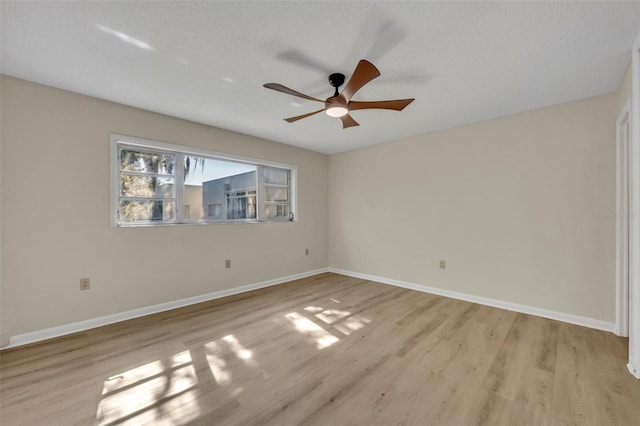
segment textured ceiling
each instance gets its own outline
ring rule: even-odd
[[[632,43],[640,28],[640,2],[188,2],[1,2],[1,71],[5,74],[165,114],[326,153],[333,153],[609,92],[616,90],[628,64]],[[281,119],[317,110],[319,104],[262,88],[263,83],[276,82],[323,100],[333,94],[326,77],[333,72],[343,72],[349,78],[359,58],[371,60],[383,74],[356,93],[353,100],[417,99],[403,111],[356,111],[351,114],[362,126],[342,130],[341,121],[321,114],[290,124]]]

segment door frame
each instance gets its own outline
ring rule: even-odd
[[[616,318],[615,333],[620,336],[628,336],[629,330],[629,224],[630,204],[629,189],[630,179],[629,160],[631,125],[630,115],[631,99],[628,98],[618,116],[616,123],[616,208],[615,212],[616,220]]]
[[[632,375],[640,380],[640,120],[639,116],[640,108],[640,34],[639,32],[632,49],[632,96],[630,112],[631,129],[630,148],[630,186],[629,237],[629,359],[628,368]]]

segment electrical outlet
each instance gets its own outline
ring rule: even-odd
[[[446,265],[445,260],[440,260],[440,269],[445,269]]]
[[[307,247],[305,250],[305,255],[308,256],[309,254],[309,250]]]
[[[86,290],[90,289],[90,279],[88,278],[83,278],[81,279],[80,280],[80,290]]]
[[[229,269],[230,267],[231,269],[231,261],[232,260],[229,259],[225,260],[225,268]]]

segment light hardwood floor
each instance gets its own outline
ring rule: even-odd
[[[640,382],[626,372],[627,341],[611,334],[531,316],[333,274],[324,274],[281,285],[170,311],[0,353],[0,425],[91,425],[142,424],[165,425],[457,425],[640,425]]]

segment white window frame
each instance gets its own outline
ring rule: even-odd
[[[131,227],[193,225],[253,223],[298,222],[299,218],[297,206],[298,198],[298,169],[296,165],[215,151],[205,149],[112,133],[110,139],[110,223],[112,227],[122,228]],[[212,158],[217,160],[237,162],[257,166],[256,174],[257,178],[256,187],[257,219],[198,221],[184,220],[183,203],[183,191],[178,189],[184,187],[183,172],[183,165],[180,161],[176,161],[174,182],[176,209],[176,223],[163,222],[143,223],[119,223],[118,212],[120,205],[120,163],[118,157],[118,148],[119,144],[140,148],[146,150],[159,150],[168,152]],[[264,189],[262,171],[263,166],[286,169],[290,171],[289,194],[289,208],[293,215],[286,220],[278,219],[264,219],[263,214],[264,205],[263,194]],[[224,211],[222,216],[226,217]],[[227,206],[223,205],[223,210]],[[207,217],[204,213],[203,218]]]

